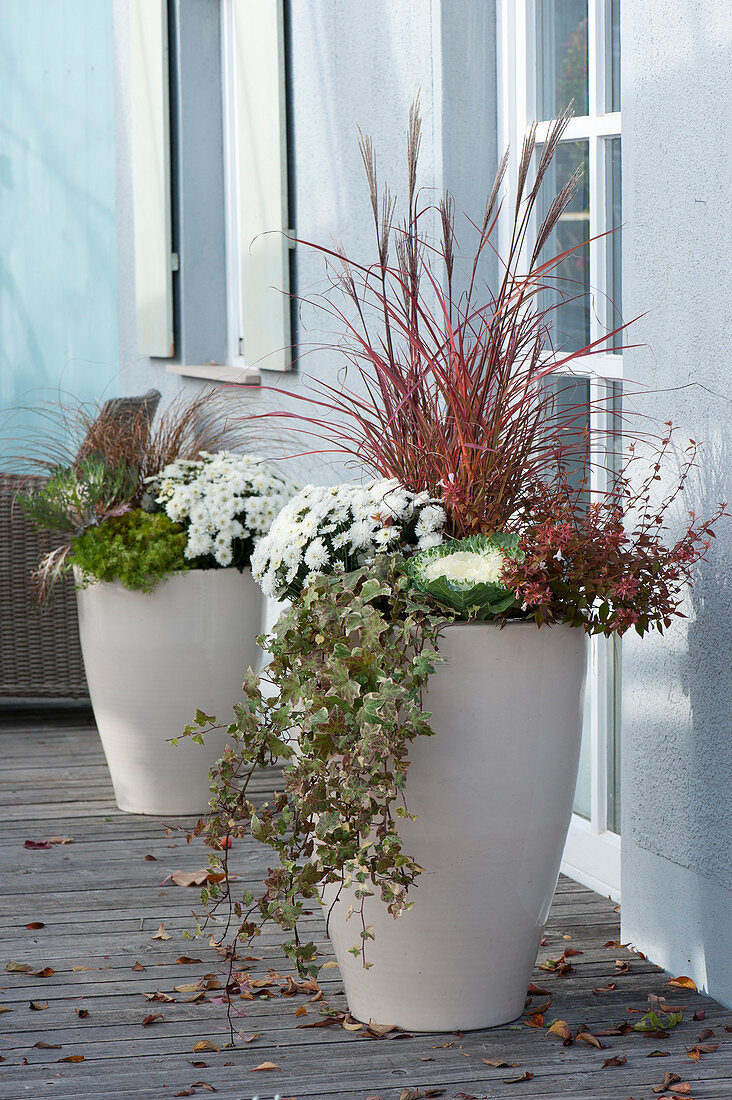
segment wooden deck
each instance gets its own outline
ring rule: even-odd
[[[300,1028],[322,1018],[323,1004],[303,996],[283,997],[276,983],[267,999],[237,1001],[238,1025],[250,1041],[227,1049],[228,1034],[218,981],[224,976],[220,958],[205,940],[187,942],[182,932],[192,927],[191,909],[199,907],[197,888],[172,887],[165,877],[176,870],[195,871],[205,865],[204,851],[152,819],[118,812],[95,730],[81,717],[0,713],[1,864],[3,912],[0,924],[3,964],[0,979],[0,1098],[160,1099],[164,1097],[217,1094],[222,1100],[399,1097],[582,1098],[586,1100],[653,1100],[667,1073],[679,1075],[678,1096],[732,1098],[732,1015],[708,998],[666,985],[669,976],[626,949],[603,946],[619,939],[619,918],[613,904],[568,880],[560,881],[539,960],[577,949],[566,977],[536,968],[533,981],[553,995],[541,1028],[523,1022],[482,1032],[375,1039],[340,1026]],[[591,1034],[636,1020],[649,1008],[648,994],[662,994],[671,1005],[685,1005],[683,1022],[665,1037],[649,1038],[635,1032],[601,1038],[602,1050],[579,1040],[567,1046],[547,1030],[552,1020],[565,1020],[574,1037],[583,1025]],[[260,937],[246,966],[254,978],[289,970],[273,934]],[[323,969],[321,986],[331,1010],[346,1010],[337,970]],[[238,855],[242,877],[255,881],[268,854],[253,844]],[[720,1048],[693,1061],[688,1052],[708,1027]],[[53,836],[73,837],[73,843],[33,850],[24,844]],[[190,1001],[204,975],[214,975],[202,999]],[[548,997],[536,995],[526,1018]],[[221,1049],[195,1052],[201,1040]],[[153,939],[162,922],[170,939]],[[484,1059],[503,1060],[510,1066],[490,1066]],[[29,965],[31,972],[19,972],[11,964]],[[202,961],[177,963],[182,955]],[[265,1062],[279,1068],[256,1070]]]

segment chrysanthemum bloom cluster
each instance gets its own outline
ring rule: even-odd
[[[440,544],[446,516],[443,508],[425,492],[415,493],[406,490],[394,479],[379,479],[362,486],[342,485],[327,487],[309,485],[289,501],[275,521],[268,535],[259,542],[252,557],[253,576],[260,584],[265,594],[276,598],[296,598],[310,574],[354,570],[371,561],[378,552],[428,548]]]
[[[190,559],[212,557],[217,565],[224,567],[234,564],[241,568],[248,563],[256,541],[268,532],[276,516],[297,488],[257,457],[223,451],[216,454],[202,452],[199,460],[179,460],[168,465],[150,481],[152,495],[171,520],[184,524],[189,532],[185,556]]]

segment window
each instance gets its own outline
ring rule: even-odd
[[[544,185],[547,203],[580,164],[584,167],[583,181],[545,248],[549,256],[586,242],[556,269],[557,302],[551,334],[554,346],[576,350],[618,328],[622,310],[621,186],[620,0],[498,0],[499,147],[520,149],[528,124],[537,119],[537,143],[544,141],[551,123],[572,99],[575,109]],[[620,889],[619,787],[620,678],[619,641],[593,638],[590,649],[582,751],[573,818],[562,869],[587,885],[618,898]],[[621,409],[622,333],[610,337],[605,352],[575,361],[566,385],[557,395],[576,405],[578,392],[587,395],[589,433],[603,439],[602,429],[619,423]],[[620,463],[620,442],[613,436],[605,463],[611,471]],[[591,465],[590,490],[603,490],[602,472]],[[509,168],[509,187],[515,191],[517,156]]]

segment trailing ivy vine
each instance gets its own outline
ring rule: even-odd
[[[270,662],[262,681],[250,668],[244,684],[244,702],[236,705],[228,730],[230,745],[212,772],[211,813],[199,820],[193,834],[205,837],[215,881],[201,892],[210,914],[227,904],[228,918],[222,941],[234,930],[234,943],[256,937],[269,920],[293,935],[283,948],[302,976],[317,974],[315,942],[302,942],[298,928],[303,912],[327,884],[351,885],[361,903],[360,941],[351,949],[368,964],[364,947],[372,934],[363,921],[363,898],[378,893],[394,917],[409,907],[408,891],[421,869],[401,845],[397,819],[411,816],[404,795],[410,743],[419,735],[432,735],[428,714],[422,711],[421,693],[438,660],[438,634],[449,618],[427,596],[411,589],[402,559],[381,554],[373,565],[345,575],[315,575],[296,603],[262,642]],[[229,871],[230,850],[247,834],[270,847],[278,855],[278,865],[269,871],[260,894],[248,891],[238,898]],[[255,770],[285,761],[282,789],[270,802],[257,809],[247,796],[247,786]],[[217,721],[200,712],[184,734],[200,742]]]

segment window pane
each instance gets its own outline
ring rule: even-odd
[[[607,51],[606,70],[608,74],[608,78],[606,110],[616,112],[621,110],[620,50],[620,0],[609,0],[608,7],[608,25],[606,35]]]
[[[580,164],[585,168],[583,178],[575,195],[559,220],[542,251],[541,263],[570,249],[576,249],[543,277],[547,289],[541,294],[541,308],[551,308],[551,334],[554,347],[575,350],[586,346],[590,340],[589,249],[589,144],[587,140],[561,142],[544,179],[539,200],[539,218],[543,219],[553,198]]]
[[[588,0],[537,0],[536,15],[537,108],[539,119],[556,118],[573,99],[575,114],[580,116],[589,114],[588,77]]]
[[[607,228],[614,230],[607,238],[607,316],[608,330],[611,331],[622,323],[622,190],[621,163],[621,138],[606,139],[606,192]],[[624,333],[616,334],[609,343],[613,351],[621,352]]]

